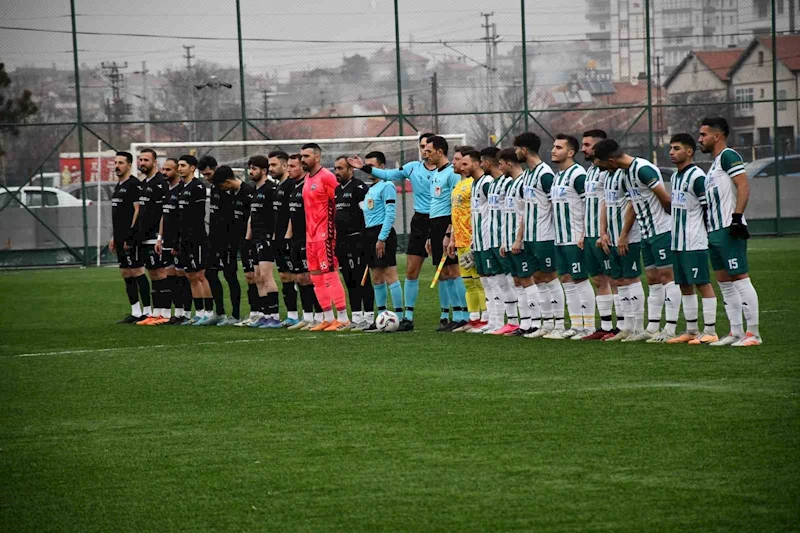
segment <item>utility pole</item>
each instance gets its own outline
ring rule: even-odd
[[[268,128],[269,112],[269,99],[273,97],[286,95],[290,93],[282,92],[271,92],[267,89],[264,89],[261,91],[263,100],[263,126],[264,130],[263,133],[269,138]]]
[[[656,119],[656,139],[658,140],[658,144],[661,145],[663,141],[664,128],[663,117],[663,109],[661,106],[662,102],[661,65],[662,57],[656,55],[655,59],[656,73],[656,100],[657,104]]]
[[[224,88],[230,89],[234,86],[227,82],[222,81],[217,78],[217,76],[213,76],[204,84],[194,86],[197,90],[201,90],[207,88],[211,90],[212,100],[211,112],[212,116],[212,141],[219,141],[219,103],[219,94],[221,89]]]
[[[131,106],[122,99],[121,94],[121,89],[124,83],[124,75],[119,71],[128,67],[127,62],[119,64],[115,61],[110,63],[102,62],[101,67],[105,72],[105,74],[111,85],[112,93],[112,98],[106,100],[106,112],[110,122],[114,122],[114,135],[109,136],[113,138],[111,142],[117,145],[121,135],[121,126],[119,122],[125,116],[131,113]],[[110,126],[109,132],[110,134],[112,129]]]
[[[190,105],[190,119],[191,121],[189,129],[190,137],[190,141],[196,141],[196,124],[194,121],[196,120],[195,101],[194,91],[190,89],[189,93]],[[185,50],[185,55],[183,56],[186,60],[187,64],[187,74],[189,77],[189,82],[190,86],[195,84],[192,60],[196,57],[191,53],[195,46],[182,45]]]
[[[494,17],[494,12],[489,13],[480,13],[485,20],[481,27],[485,29],[485,36],[483,39],[486,43],[486,67],[487,89],[489,104],[491,115],[491,134],[495,139],[499,137],[497,117],[494,113],[497,109],[494,79],[496,72],[495,60],[497,51],[498,36],[496,32],[496,25],[490,22],[490,17]]]
[[[141,97],[143,108],[144,131],[145,137],[145,142],[150,143],[151,141],[150,106],[148,88],[148,79],[147,75],[149,72],[146,66],[146,61],[142,61],[142,70],[134,72],[134,74],[142,74],[142,93]]]
[[[438,73],[434,72],[431,81],[431,109],[433,116],[433,131],[438,134],[440,130],[439,129],[439,121],[438,98],[438,81],[437,74]]]

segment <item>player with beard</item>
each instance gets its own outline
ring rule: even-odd
[[[366,184],[354,176],[354,169],[348,164],[346,156],[339,156],[334,163],[334,173],[339,181],[336,191],[336,222],[337,244],[336,253],[347,290],[353,319],[352,329],[364,330],[374,321],[374,307],[375,295],[369,275],[364,276],[371,250],[365,248],[364,240],[365,218],[361,205],[370,189]],[[362,287],[362,278],[366,281]]]
[[[145,276],[143,262],[140,256],[140,249],[136,241],[137,224],[140,210],[139,199],[141,189],[139,180],[131,177],[132,155],[128,152],[117,152],[114,162],[118,183],[112,196],[112,220],[113,234],[109,244],[109,249],[117,254],[121,273],[124,280],[131,309],[131,313],[117,323],[137,323],[146,319],[151,312],[149,285]],[[141,304],[138,298],[141,294]]]
[[[181,324],[189,318],[192,302],[191,290],[183,268],[178,265],[177,257],[179,228],[178,209],[179,196],[183,188],[183,184],[177,171],[178,161],[173,158],[168,158],[163,164],[161,172],[167,182],[167,189],[162,208],[162,216],[160,221],[155,251],[166,258],[166,285],[171,288],[170,292],[175,309],[174,315],[167,323],[171,325]]]
[[[269,165],[267,158],[261,155],[256,155],[249,159],[248,164],[250,175],[256,188],[255,195],[251,204],[251,211],[245,240],[250,240],[254,244],[256,261],[255,268],[256,280],[260,302],[260,311],[261,315],[258,321],[253,322],[250,327],[276,329],[282,327],[279,318],[278,290],[273,275],[275,256],[274,244],[272,239],[275,219],[274,208],[275,185],[268,179],[267,169]]]
[[[281,283],[284,302],[287,310],[287,318],[280,324],[284,327],[290,327],[299,323],[297,300],[297,287],[293,280],[293,275],[289,266],[290,260],[290,242],[284,237],[288,228],[289,214],[288,196],[294,188],[294,182],[289,179],[287,174],[288,154],[282,151],[273,151],[268,154],[269,172],[270,176],[277,182],[273,204],[275,220],[273,240],[275,248],[275,257]]]
[[[316,297],[314,287],[309,274],[306,250],[306,217],[304,205],[303,190],[305,183],[306,173],[302,166],[300,154],[294,154],[289,157],[287,167],[288,181],[294,186],[288,193],[289,220],[287,229],[284,236],[285,240],[290,243],[290,251],[288,264],[292,277],[291,281],[299,287],[300,296],[303,312],[303,319],[296,324],[288,327],[289,330],[310,330],[323,322],[322,309]]]

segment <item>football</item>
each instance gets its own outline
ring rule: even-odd
[[[378,330],[386,333],[397,332],[399,325],[399,318],[394,312],[388,311],[382,311],[376,319],[375,324]]]

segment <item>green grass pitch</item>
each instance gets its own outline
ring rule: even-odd
[[[115,268],[0,272],[0,530],[5,531],[616,531],[787,531],[800,529],[800,361],[795,318],[800,308],[800,239],[752,239],[751,268],[760,299],[763,346],[756,349],[582,343],[435,333],[436,292],[427,288],[434,269],[426,265],[418,307],[417,332],[391,335],[333,334],[224,328],[138,327],[112,324],[128,311],[122,282]],[[727,327],[720,298],[719,333]]]

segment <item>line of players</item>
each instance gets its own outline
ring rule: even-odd
[[[551,156],[557,172],[539,158],[540,138],[531,132],[518,136],[510,149],[457,147],[451,164],[445,139],[428,133],[419,137],[422,159],[395,170],[384,169],[385,159],[379,152],[336,160],[335,171],[340,183],[327,199],[321,268],[329,277],[321,283],[319,267],[309,280],[303,261],[303,246],[292,230],[305,222],[298,210],[304,196],[296,192],[285,209],[283,197],[311,168],[298,156],[270,153],[269,171],[279,184],[271,199],[275,215],[272,228],[261,228],[258,214],[268,193],[251,209],[245,243],[259,243],[272,230],[267,246],[245,244],[241,253],[248,272],[250,256],[256,264],[249,276],[252,316],[236,325],[336,330],[354,327],[373,332],[373,290],[358,279],[366,264],[371,269],[379,312],[386,308],[388,291],[402,320],[400,330],[412,330],[420,267],[429,253],[435,265],[445,257],[440,279],[441,331],[463,331],[534,338],[656,342],[748,346],[761,344],[758,328],[758,299],[747,272],[746,240],[749,235],[742,215],[750,192],[740,156],[725,145],[729,127],[723,118],[704,119],[699,138],[701,149],[715,157],[708,176],[691,162],[697,146],[691,134],[674,135],[669,156],[679,169],[672,177],[673,193],[668,195],[658,169],[647,160],[626,155],[602,130],[585,131],[580,147],[575,137],[557,134]],[[396,237],[391,229],[395,213],[393,180],[411,179],[414,198],[405,287],[401,289],[395,266]],[[341,264],[353,311],[353,325],[343,310],[344,293],[333,300],[339,316],[321,315],[316,297],[337,282],[336,263]],[[221,191],[238,196],[247,185],[233,177],[229,168],[200,164],[201,170]],[[720,340],[715,332],[716,300],[709,276],[709,254],[731,325],[731,333]],[[199,311],[187,324],[231,324],[223,315],[220,288],[216,316],[208,300],[194,304]],[[276,246],[288,317],[282,324],[277,318],[277,289],[271,276]],[[249,170],[257,188],[268,182],[264,159],[252,158]],[[644,327],[645,294],[640,279],[642,257],[648,283],[648,326]],[[696,289],[703,299],[704,332],[698,330]],[[688,331],[678,336],[675,330],[682,302]],[[353,178],[353,169],[360,169],[372,178],[372,188]],[[235,274],[235,250],[218,266]],[[300,288],[304,320],[297,316],[295,286]],[[574,161],[579,150],[591,164],[587,172]],[[163,323],[168,306],[143,323]],[[600,329],[595,326],[595,308],[601,316]],[[661,314],[666,306],[666,324],[661,331]],[[565,326],[564,301],[571,327]],[[132,321],[139,310],[132,301]],[[306,149],[319,156],[318,146]],[[616,309],[617,327],[611,321]]]

